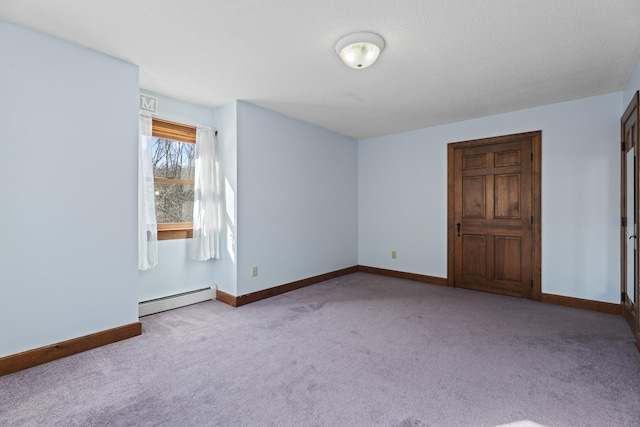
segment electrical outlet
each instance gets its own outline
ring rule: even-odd
[[[254,277],[258,276],[258,268],[259,267],[255,266],[253,267],[252,268],[252,277]]]
[[[397,254],[395,250],[391,252],[391,255],[392,259],[396,259],[397,258]]]

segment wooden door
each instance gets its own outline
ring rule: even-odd
[[[622,152],[621,160],[621,294],[622,312],[637,339],[638,346],[640,349],[640,320],[638,298],[640,293],[638,267],[638,208],[639,204],[638,197],[639,172],[638,165],[638,145],[640,131],[638,127],[640,119],[639,104],[639,93],[637,92],[624,114],[621,121]]]
[[[450,144],[450,165],[453,169],[450,173],[450,199],[453,198],[453,214],[450,220],[453,236],[449,243],[453,246],[453,286],[527,298],[534,298],[534,198],[534,175],[533,171],[534,141],[539,141],[540,132],[522,134]]]

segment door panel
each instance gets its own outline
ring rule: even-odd
[[[463,269],[462,274],[466,277],[472,277],[484,279],[486,278],[486,236],[480,235],[465,234],[462,238],[463,242],[462,249],[462,261]]]
[[[477,176],[473,177],[464,177],[462,185],[463,187],[463,217],[467,219],[475,218],[478,219],[484,219],[486,214],[486,177],[482,176]]]
[[[521,183],[519,174],[505,174],[503,175],[496,175],[494,180],[495,186],[494,192],[495,218],[512,219],[521,219],[520,208],[520,194]]]
[[[516,150],[517,151],[510,151],[495,153],[495,165],[499,167],[509,166],[516,165],[521,165],[520,156],[520,151]]]
[[[483,153],[478,155],[471,155],[463,156],[463,170],[475,169],[482,168],[486,168],[486,157]]]
[[[454,286],[522,297],[531,297],[532,273],[532,143],[532,136],[515,135],[511,138],[501,137],[500,143],[473,144],[468,147],[455,148],[453,156],[454,221],[457,227],[454,243],[455,273]]]
[[[522,256],[522,239],[519,237],[495,236],[495,276],[496,280],[519,282],[521,277],[520,261]]]

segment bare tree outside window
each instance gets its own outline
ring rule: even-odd
[[[195,144],[163,138],[153,137],[153,156],[152,161],[155,180],[155,196],[157,223],[190,223],[193,219],[194,187],[195,157]]]

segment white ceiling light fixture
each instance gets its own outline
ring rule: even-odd
[[[346,65],[352,68],[357,69],[367,68],[375,62],[385,46],[383,38],[376,34],[367,32],[360,32],[347,35],[341,38],[337,43],[335,47],[336,52],[341,58]]]

